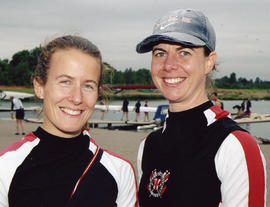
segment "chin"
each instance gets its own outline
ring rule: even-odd
[[[76,127],[76,129],[73,125],[73,127],[65,127],[61,128],[61,131],[66,134],[71,134],[72,135],[73,134],[77,134],[81,133],[83,126],[79,127]]]
[[[172,94],[163,94],[164,97],[170,102],[176,102],[182,98],[178,96],[180,95],[178,94],[174,94],[176,95]]]

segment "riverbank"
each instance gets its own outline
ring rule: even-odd
[[[217,92],[220,99],[223,100],[241,100],[245,99],[254,100],[270,100],[270,89],[216,89],[215,91]]]

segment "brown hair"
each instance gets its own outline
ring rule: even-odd
[[[214,87],[214,81],[212,77],[214,72],[216,71],[217,66],[216,62],[212,70],[213,71],[209,73],[206,77],[206,90],[208,90],[208,91],[213,89]],[[210,55],[211,51],[206,46],[202,47],[204,48],[204,53],[205,57],[208,57]]]
[[[98,47],[88,40],[82,37],[73,35],[68,35],[66,36],[62,36],[55,39],[51,41],[47,44],[45,46],[41,47],[41,53],[39,57],[38,63],[34,72],[31,79],[38,78],[40,82],[41,81],[42,84],[46,84],[47,80],[48,71],[50,66],[51,57],[57,50],[61,50],[72,49],[72,48],[77,49],[84,53],[89,55],[97,59],[100,63],[100,72],[99,87],[101,84],[101,80],[103,68],[102,59],[102,57]]]

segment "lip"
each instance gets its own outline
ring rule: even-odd
[[[163,80],[166,85],[172,85],[174,86],[180,84],[185,81],[186,78],[180,77],[164,77]]]
[[[66,107],[59,107],[62,112],[70,116],[80,116],[83,112],[85,110],[79,109],[74,109]]]

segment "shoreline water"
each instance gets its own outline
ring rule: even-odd
[[[218,94],[220,99],[223,100],[242,100],[246,99],[255,100],[270,100],[270,90],[268,89],[229,89],[215,88],[211,88],[208,90],[210,95],[215,90]],[[161,93],[155,89],[156,90],[142,89],[127,89],[129,90],[124,90],[116,94],[115,95],[113,91],[106,91],[107,96],[108,95],[109,100],[121,100],[125,98],[129,98],[131,100],[136,100],[139,98],[152,100],[163,99],[163,97]],[[5,91],[5,90],[10,91],[33,93],[34,93],[34,91],[32,87],[17,86],[1,86],[0,84],[0,90]],[[34,98],[30,99],[34,101]]]
[[[270,127],[270,122],[263,122],[259,123],[249,123],[241,124],[240,126],[251,133],[253,136],[262,137],[268,139],[270,139],[269,131]],[[252,104],[251,111],[255,113],[266,114],[270,114],[269,107],[270,109],[270,101],[251,101]],[[104,115],[104,120],[110,120],[117,121],[121,120],[122,115],[122,111],[106,111]],[[233,109],[233,106],[241,104],[242,101],[223,101],[224,105],[224,109],[232,113],[236,113],[236,109]],[[42,114],[39,112],[36,113],[31,111],[25,111],[25,119],[35,119],[42,118]],[[148,107],[156,107],[160,105],[168,104],[168,101],[164,100],[148,100]],[[41,106],[41,104],[34,102],[28,102],[22,101],[25,108],[36,106]],[[101,118],[101,113],[99,110],[95,110],[93,114],[91,119],[97,120]],[[122,106],[122,99],[117,101],[112,101],[106,104],[114,106],[117,105]],[[0,101],[0,107],[10,107],[10,101]],[[10,112],[0,112],[0,118],[10,118]],[[131,111],[128,115],[128,120],[135,120],[135,112]],[[137,102],[133,100],[129,100],[129,106],[134,106]],[[153,120],[155,113],[150,112],[149,115],[150,120]],[[139,118],[140,121],[144,119],[144,114],[142,111]],[[106,125],[101,125],[101,127],[106,127]],[[144,101],[141,101],[142,105],[144,104]]]

